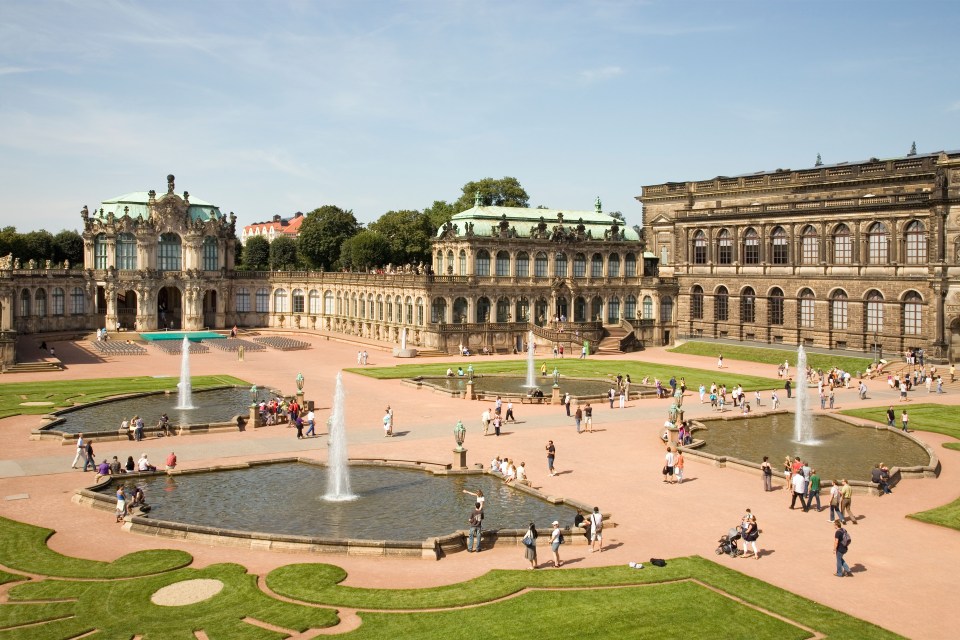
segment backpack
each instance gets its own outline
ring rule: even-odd
[[[846,529],[841,529],[842,533],[841,544],[848,549],[852,542],[852,540],[849,534]]]
[[[565,543],[565,539],[563,534],[564,533],[560,532],[558,539],[559,544],[563,544]]]

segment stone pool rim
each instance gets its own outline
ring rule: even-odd
[[[123,528],[131,532],[163,538],[193,541],[214,545],[256,550],[377,557],[403,557],[438,560],[450,553],[465,551],[468,530],[463,529],[418,540],[398,540],[319,537],[228,529],[154,519],[142,513],[126,517]],[[386,467],[419,471],[436,475],[480,475],[501,476],[489,472],[478,463],[474,468],[454,469],[451,464],[417,460],[403,460],[373,457],[349,458],[350,466]],[[300,463],[325,467],[325,462],[296,455],[272,459],[267,459],[197,468],[126,474],[118,477],[124,479],[165,475],[185,475],[251,468],[257,466],[288,463]],[[111,512],[115,511],[116,497],[96,491],[111,486],[116,477],[112,476],[92,486],[76,490],[72,500],[77,504]],[[484,529],[483,548],[487,549],[498,544],[520,547],[525,529]],[[589,513],[593,507],[569,498],[550,496],[530,486],[512,485],[512,489],[523,492],[552,504],[566,506]],[[582,528],[563,527],[568,544],[586,544]],[[605,527],[616,527],[609,513],[603,513]],[[547,536],[541,536],[541,543],[548,545]]]
[[[929,445],[910,433],[880,423],[854,418],[846,415],[829,413],[816,415],[831,418],[854,427],[893,432],[899,437],[907,438],[924,449],[929,457],[928,464],[908,467],[890,467],[891,484],[895,485],[900,480],[906,478],[938,478],[942,468],[935,450]],[[689,454],[690,459],[723,468],[727,466],[737,470],[762,475],[760,463],[740,459],[730,455],[708,453],[698,449],[706,444],[705,440],[695,439],[691,445],[680,447],[683,452]],[[710,422],[744,420],[741,414],[727,416],[714,416],[707,418],[690,420],[694,431],[701,429],[708,429]],[[873,482],[847,479],[856,494],[869,495],[879,495],[879,491]],[[794,415],[794,411],[782,410],[760,412],[754,417],[773,415]],[[781,474],[775,471],[773,475],[774,484],[785,485],[785,481]],[[830,491],[830,481],[822,481],[821,494]]]
[[[450,380],[450,376],[440,375],[429,375],[401,379],[402,384],[420,389],[426,387],[435,393],[455,398],[466,398],[466,390],[456,390],[448,389],[432,384],[432,380]],[[528,397],[526,393],[500,392],[475,389],[473,393],[474,399],[484,401],[494,400],[498,396],[505,399],[519,399]],[[655,386],[632,382],[628,400],[632,399],[637,400],[647,397],[655,397],[656,391]],[[565,393],[563,381],[583,381],[603,383],[608,386],[616,377],[612,374],[604,378],[565,376],[561,374],[559,381],[559,387],[561,398]],[[553,388],[552,375],[548,375],[542,384],[535,387],[544,391],[543,403],[550,403],[551,395]],[[571,399],[576,402],[585,401],[595,402],[608,400],[608,394],[604,393],[592,395],[571,395]],[[513,374],[479,374],[475,373],[473,377],[477,380],[487,377],[506,378],[525,380],[527,375]],[[453,379],[467,381],[467,376],[454,376]]]

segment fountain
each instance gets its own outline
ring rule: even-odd
[[[418,352],[415,348],[407,348],[407,339],[408,331],[406,326],[399,330],[400,346],[393,349],[392,353],[394,357],[411,358],[416,357]]]
[[[794,418],[794,442],[810,445],[818,444],[813,438],[812,417],[807,407],[807,395],[808,391],[807,378],[807,361],[804,347],[799,345],[797,355],[797,379],[795,386],[796,404]]]
[[[407,348],[406,344],[407,334],[407,329],[405,326],[401,331],[401,345],[400,349],[405,351]]]
[[[533,388],[537,386],[535,374],[534,351],[534,335],[532,330],[528,332],[527,351],[527,370],[526,387]]]
[[[327,492],[323,498],[328,501],[337,502],[352,501],[358,497],[351,492],[347,450],[344,411],[344,400],[345,396],[342,379],[342,372],[338,372],[337,376],[329,429],[327,473]]]
[[[189,358],[190,344],[188,339],[185,335],[182,342],[181,373],[178,385],[178,402],[175,408],[179,410],[186,410],[195,408],[192,402],[192,393]]]

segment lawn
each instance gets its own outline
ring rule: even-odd
[[[0,419],[21,414],[33,415],[50,413],[55,410],[100,400],[113,396],[158,391],[175,391],[179,378],[167,376],[163,377],[142,376],[125,378],[110,378],[87,380],[63,380],[36,382],[0,384]],[[227,375],[212,376],[196,376],[191,378],[192,387],[196,390],[225,385],[250,385],[243,380]],[[42,402],[51,404],[24,406],[24,402]]]
[[[38,579],[11,586],[8,600],[0,605],[0,640],[60,640],[91,634],[105,638],[192,639],[199,630],[212,640],[280,639],[289,635],[251,624],[252,619],[295,633],[337,625],[336,607],[359,607],[362,627],[344,636],[363,639],[450,638],[580,637],[585,634],[600,637],[703,639],[723,637],[742,637],[787,639],[811,637],[798,623],[830,638],[871,638],[877,640],[900,637],[883,629],[697,556],[669,560],[666,567],[637,570],[623,566],[553,571],[496,570],[458,585],[420,589],[365,589],[340,585],[347,575],[340,567],[316,563],[290,565],[274,570],[265,578],[270,589],[295,601],[282,601],[257,588],[257,577],[236,564],[218,564],[199,569],[181,566],[191,558],[182,552],[155,550],[135,554],[107,563],[70,558],[50,551],[45,544],[52,531],[0,518],[0,563],[14,570],[39,573]],[[158,589],[193,579],[219,580],[224,589],[205,601],[179,606],[158,606],[149,599]]]
[[[726,384],[728,388],[740,382],[746,390],[781,388],[782,383],[774,378],[735,374],[716,370],[704,370],[636,360],[620,360],[582,359],[574,358],[558,359],[550,358],[536,358],[535,364],[538,375],[542,364],[547,364],[548,378],[556,366],[562,377],[611,378],[619,374],[630,375],[635,388],[645,376],[649,376],[651,385],[656,377],[661,379],[665,387],[670,377],[685,378],[688,390],[696,390],[700,382],[708,386],[711,382]],[[527,370],[527,360],[486,360],[481,357],[451,362],[432,361],[425,363],[399,365],[391,367],[373,367],[351,368],[347,371],[379,379],[410,378],[420,376],[443,376],[449,367],[456,372],[458,366],[466,367],[472,365],[476,374],[500,374],[525,375]]]
[[[796,366],[797,354],[795,350],[772,349],[746,346],[690,341],[668,350],[677,353],[706,356],[715,359],[721,352],[725,359],[747,361],[771,365],[771,372],[775,374],[776,366],[782,364],[785,360],[789,361],[792,369]],[[872,358],[807,353],[807,364],[814,369],[828,370],[833,367],[838,367],[853,374],[859,371],[864,371],[873,362]]]
[[[909,415],[910,430],[934,432],[949,436],[960,440],[960,406],[929,404],[911,405],[907,407],[896,406],[898,418],[901,408],[907,408]],[[843,410],[839,413],[886,424],[886,409],[882,407]],[[953,449],[960,448],[960,443],[948,443],[943,446]]]
[[[929,523],[960,530],[960,498],[951,503],[926,511],[908,515],[908,517]]]

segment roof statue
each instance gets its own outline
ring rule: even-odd
[[[602,212],[602,205],[601,200],[599,196],[597,196],[595,203],[595,208],[598,214]]]
[[[167,194],[173,194],[175,186],[174,187],[175,176],[172,174],[168,174],[167,179],[168,187]]]
[[[817,167],[822,166],[823,164],[822,160],[821,155],[822,154],[818,153],[816,158],[815,165]]]
[[[475,191],[475,195],[474,206],[476,207],[480,207],[481,205],[481,198],[479,189]]]
[[[910,150],[907,155],[909,156],[913,156],[917,155],[917,151],[916,142],[914,141],[913,140]]]

